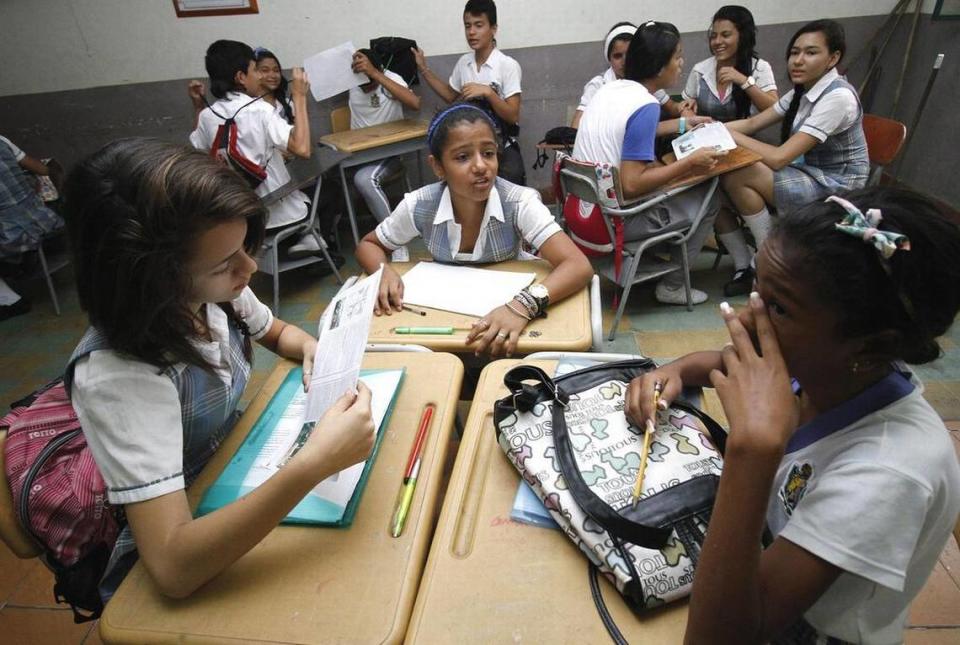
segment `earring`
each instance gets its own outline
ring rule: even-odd
[[[855,361],[850,368],[852,373],[857,373],[859,370],[860,364],[859,366],[859,361]]]

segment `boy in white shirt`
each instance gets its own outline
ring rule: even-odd
[[[200,81],[190,81],[189,94],[197,111],[196,129],[190,134],[190,143],[200,150],[211,151],[219,130],[227,118],[234,118],[237,128],[236,149],[243,157],[266,173],[266,177],[256,188],[257,195],[262,197],[288,182],[290,178],[283,164],[269,164],[276,147],[303,158],[309,158],[312,150],[307,112],[306,92],[309,88],[307,77],[301,68],[294,68],[290,88],[295,113],[300,116],[292,126],[267,102],[261,99],[261,80],[256,68],[253,50],[246,44],[235,41],[219,40],[210,45],[206,53],[205,63],[211,84],[210,91],[219,101],[204,108],[204,87]],[[294,223],[306,218],[308,214],[307,204],[301,200],[285,200],[271,205],[266,226],[268,230]]]
[[[465,36],[472,53],[464,54],[457,62],[447,83],[427,67],[424,51],[413,49],[419,73],[433,90],[448,103],[460,100],[476,101],[488,111],[498,126],[500,142],[499,176],[515,184],[524,185],[526,177],[518,140],[521,102],[521,68],[516,60],[504,54],[496,46],[497,10],[494,0],[468,0],[464,9],[463,19]]]
[[[420,107],[420,98],[410,90],[402,77],[394,72],[385,69],[374,53],[368,49],[360,49],[353,55],[352,70],[356,73],[363,73],[371,79],[369,83],[351,88],[349,92],[349,104],[351,116],[350,129],[355,129],[377,125],[403,119],[403,107],[417,111]],[[384,221],[391,214],[391,206],[381,186],[383,180],[402,171],[403,165],[400,157],[392,157],[361,167],[354,176],[354,184],[378,222]]]

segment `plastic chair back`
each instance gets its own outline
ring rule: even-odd
[[[905,141],[907,132],[906,126],[902,122],[871,114],[865,114],[862,122],[866,141],[870,163],[874,167],[870,174],[868,185],[878,185],[884,167],[890,164],[897,156],[901,150]]]
[[[342,106],[333,110],[330,115],[332,132],[335,133],[350,130],[350,124],[351,114],[349,106]]]

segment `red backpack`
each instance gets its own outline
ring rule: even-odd
[[[248,184],[252,189],[256,189],[267,177],[266,167],[253,162],[242,153],[237,145],[238,131],[235,119],[239,112],[262,97],[257,97],[242,105],[230,118],[217,113],[207,102],[207,107],[216,116],[224,121],[218,128],[211,147],[210,155],[232,169],[245,179]]]
[[[5,448],[5,475],[9,484],[15,511],[21,525],[43,549],[42,559],[55,574],[54,594],[57,601],[70,604],[77,623],[98,618],[103,608],[97,588],[122,525],[122,515],[107,502],[107,487],[83,435],[78,418],[66,392],[62,379],[58,379],[13,405],[10,413],[0,420],[0,431],[7,429]]]

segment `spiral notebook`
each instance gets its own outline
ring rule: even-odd
[[[198,515],[207,514],[240,498],[253,490],[278,471],[306,441],[313,429],[313,424],[303,422],[307,399],[302,387],[301,368],[290,371],[232,459],[218,478],[205,492],[198,508]],[[367,460],[337,473],[318,484],[295,506],[281,523],[346,527],[352,523],[393,408],[404,374],[404,369],[361,370],[360,378],[372,392],[371,407],[377,436],[371,455]]]

